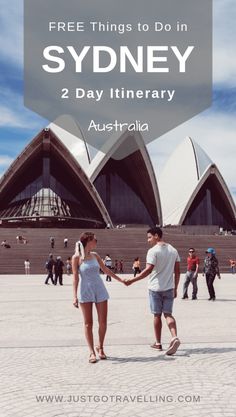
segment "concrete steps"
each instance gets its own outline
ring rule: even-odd
[[[56,256],[60,255],[64,261],[74,253],[75,242],[79,239],[80,234],[86,230],[62,229],[26,229],[0,228],[0,241],[6,240],[11,246],[10,250],[0,246],[0,274],[19,274],[24,273],[24,260],[28,258],[31,263],[31,273],[34,274],[44,273],[44,266],[49,253],[53,253]],[[124,259],[124,273],[132,273],[132,264],[135,257],[139,256],[143,267],[145,264],[145,258],[148,247],[146,240],[146,229],[142,228],[126,228],[122,229],[113,229],[107,230],[99,229],[95,230],[98,241],[97,251],[103,258],[108,252],[114,263],[115,259]],[[222,273],[230,271],[229,266],[229,258],[236,258],[236,236],[202,235],[180,233],[170,228],[171,229],[164,229],[164,240],[170,243],[177,248],[181,257],[181,272],[185,272],[187,251],[190,246],[194,246],[202,262],[205,255],[205,251],[207,247],[214,247],[216,251]],[[16,239],[16,235],[22,235],[28,240],[28,244],[17,244]],[[49,241],[51,235],[55,238],[55,246],[52,250]],[[65,249],[63,242],[65,236],[69,239],[68,248]]]

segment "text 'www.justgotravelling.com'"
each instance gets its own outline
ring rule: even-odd
[[[175,395],[177,396],[169,395],[159,395],[155,396],[141,395],[104,395],[102,396],[96,395],[41,395],[36,395],[36,402],[41,403],[175,403],[200,403],[202,398],[198,395]]]

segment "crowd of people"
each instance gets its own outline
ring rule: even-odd
[[[189,248],[187,259],[187,268],[183,290],[183,300],[188,298],[188,289],[190,282],[193,287],[192,296],[192,300],[197,299],[197,279],[199,272],[199,259],[194,248]],[[123,274],[124,272],[129,273],[130,269],[129,268],[124,271],[124,263],[123,259],[119,259],[112,260],[109,254],[106,254],[103,260],[104,264],[115,273]],[[208,281],[208,289],[212,287],[211,282],[209,285],[209,265],[215,263],[216,254],[214,248],[209,248],[209,254],[203,262],[201,269],[202,269],[203,275],[205,274]],[[141,271],[141,262],[139,257],[136,257],[133,261],[132,268],[134,276]],[[229,270],[232,274],[236,274],[236,259],[232,257],[228,258],[229,264]],[[27,238],[22,235],[16,235],[16,243],[25,245],[29,242]],[[29,276],[31,264],[29,258],[24,260],[25,273]],[[68,275],[72,273],[71,263],[67,258],[64,270]],[[5,239],[1,242],[1,246],[7,249],[9,249],[13,246]],[[55,238],[50,235],[49,242],[51,249],[55,249]],[[64,249],[68,248],[69,239],[65,236],[62,241]],[[213,266],[211,266],[211,275],[218,276],[217,271],[216,274]],[[108,273],[106,276],[106,281],[111,281],[111,277]],[[214,299],[211,293],[210,297]],[[212,269],[215,272],[212,274]],[[103,274],[102,270],[99,271]]]

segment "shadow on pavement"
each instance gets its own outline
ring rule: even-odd
[[[149,357],[144,357],[146,356],[140,357],[130,357],[126,358],[110,357],[106,358],[116,364],[128,363],[133,362],[148,362],[167,361],[173,361],[177,358],[174,356],[168,356],[164,354],[158,354],[160,355]]]
[[[115,364],[119,364],[131,362],[146,362],[169,361],[173,361],[179,358],[184,357],[191,357],[192,355],[203,354],[209,355],[210,354],[214,354],[227,353],[236,352],[236,348],[225,347],[217,348],[212,348],[204,347],[206,348],[183,349],[179,349],[175,355],[171,356],[165,355],[165,353],[160,353],[155,356],[149,357],[145,357],[145,355],[141,357],[127,357],[129,358],[108,357],[107,359]]]
[[[211,348],[206,347],[204,348],[199,348],[191,349],[193,348],[188,349],[178,350],[178,356],[189,356],[199,354],[214,354],[227,353],[236,352],[236,348],[227,347]]]

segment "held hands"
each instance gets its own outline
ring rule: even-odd
[[[134,283],[132,282],[134,282],[132,278],[128,279],[127,277],[123,282],[126,286],[130,286],[130,285]]]

